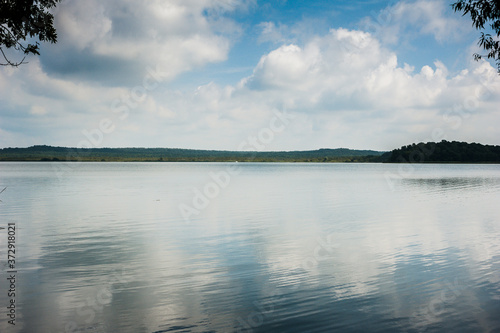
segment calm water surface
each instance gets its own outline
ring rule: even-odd
[[[8,294],[7,229],[0,230],[0,332],[363,332],[500,332],[500,165],[286,164],[233,163],[0,163],[0,189],[8,187],[0,196],[0,226],[16,224],[16,326],[7,323]]]

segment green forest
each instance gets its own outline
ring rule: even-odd
[[[125,161],[154,162],[272,162],[366,162],[375,157],[381,156],[384,152],[365,150],[352,150],[343,148],[335,149],[322,149],[310,151],[289,151],[267,152],[200,150],[165,148],[92,148],[86,149],[58,147],[41,145],[24,148],[8,148],[0,149],[0,161]]]
[[[384,154],[382,158],[391,163],[500,163],[500,146],[484,145],[477,143],[470,143],[444,140],[438,143],[433,142],[413,144],[405,146],[394,150],[390,153]]]
[[[264,162],[341,162],[431,163],[500,163],[500,146],[486,145],[444,140],[438,143],[432,142],[406,145],[388,152],[369,150],[353,150],[344,148],[311,150],[307,151],[273,151],[267,152],[239,151],[203,150],[165,148],[72,148],[41,145],[24,148],[6,148],[0,149],[0,161],[53,161],[126,162]]]

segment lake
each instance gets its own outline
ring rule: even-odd
[[[2,162],[0,166],[0,190],[6,187],[0,198],[0,256],[0,332],[253,332],[500,332],[500,165],[442,165],[255,163],[102,163]],[[15,262],[11,268],[8,261],[8,235],[14,236]],[[9,307],[14,299],[15,309]]]

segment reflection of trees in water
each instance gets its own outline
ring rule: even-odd
[[[496,178],[476,177],[449,177],[445,178],[408,178],[402,180],[404,184],[432,189],[440,189],[444,190],[463,189],[467,188],[468,189],[480,188],[482,189],[500,186],[500,179]]]

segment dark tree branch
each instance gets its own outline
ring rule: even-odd
[[[451,5],[455,12],[463,12],[463,16],[469,14],[472,20],[472,25],[478,30],[484,30],[486,23],[495,32],[497,40],[495,39],[489,34],[482,32],[478,42],[478,45],[488,52],[486,55],[481,55],[476,52],[473,56],[476,61],[477,61],[485,57],[489,59],[494,59],[497,65],[497,70],[500,75],[500,40],[497,39],[500,37],[500,0],[459,0]]]
[[[30,54],[39,55],[39,42],[29,43],[24,43],[30,38],[36,37],[40,42],[45,41],[53,43],[57,42],[57,36],[56,31],[53,25],[54,17],[48,10],[54,6],[61,0],[0,0],[0,52],[5,61],[0,63],[0,65],[17,67],[25,62],[26,56]],[[3,48],[9,49],[11,48],[23,54],[22,60],[18,62],[10,60],[6,54]]]
[[[6,62],[7,63],[0,63],[0,66],[8,66],[17,67],[21,65],[22,64],[27,64],[27,62],[24,62],[24,61],[26,57],[25,55],[21,60],[22,61],[17,62],[13,62],[7,58],[7,57],[4,52],[2,48],[0,48],[0,52],[1,52],[3,57]]]

